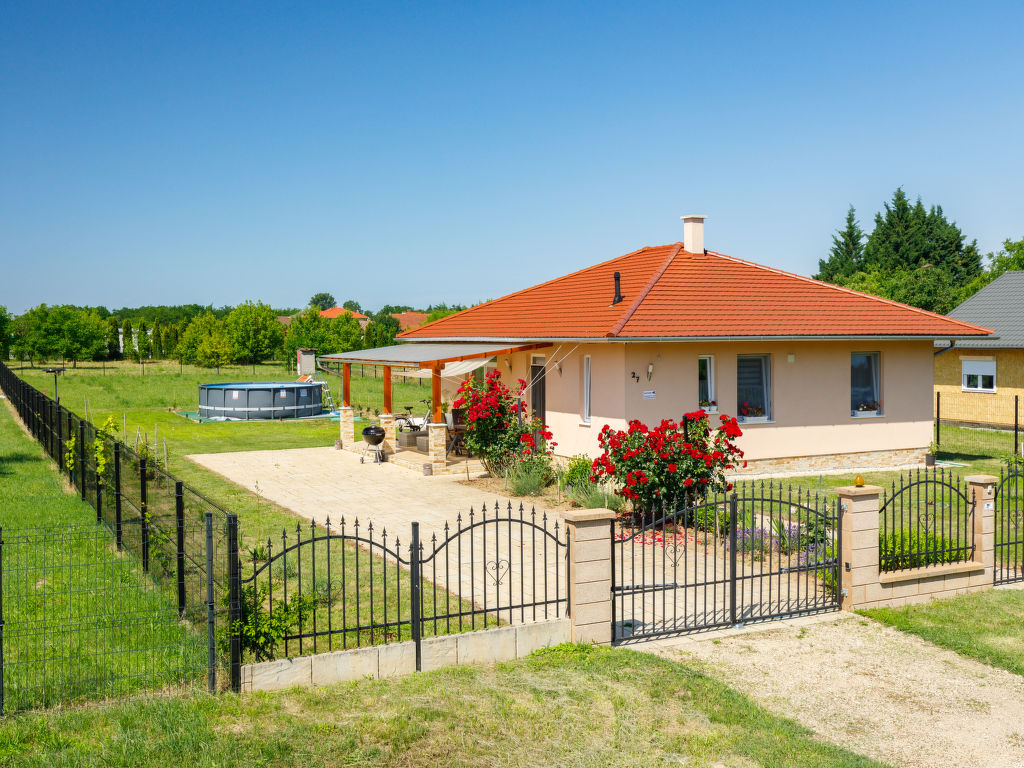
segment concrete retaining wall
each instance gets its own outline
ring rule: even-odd
[[[300,686],[316,686],[361,679],[367,677],[378,678],[415,672],[415,642],[407,641],[385,645],[367,647],[246,665],[242,666],[242,691],[277,690]],[[569,642],[571,633],[569,619],[552,620],[424,639],[421,644],[421,666],[423,671],[464,664],[485,664],[521,658],[539,649]]]

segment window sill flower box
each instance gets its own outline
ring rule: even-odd
[[[764,423],[770,423],[773,421],[767,416],[762,415],[760,416],[746,416],[740,415],[737,419],[739,423],[753,424]]]
[[[875,417],[879,417],[883,415],[880,410],[851,410],[851,416],[855,418]]]

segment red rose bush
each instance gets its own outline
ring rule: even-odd
[[[611,480],[617,487],[616,493],[631,501],[635,512],[643,514],[668,504],[692,505],[712,493],[729,491],[732,487],[725,479],[725,472],[742,460],[743,453],[734,442],[742,433],[735,418],[722,415],[716,428],[712,428],[708,415],[703,409],[684,415],[680,423],[668,418],[652,429],[637,420],[630,421],[627,430],[614,430],[606,424],[598,435],[603,454],[592,463],[591,481]]]

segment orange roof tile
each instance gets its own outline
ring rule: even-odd
[[[369,319],[369,317],[362,313],[346,309],[342,307],[334,307],[329,309],[320,311],[320,315],[329,318],[336,318],[347,312],[351,313],[355,319],[360,320]]]
[[[893,336],[941,337],[984,336],[991,330],[891,301],[710,251],[696,254],[685,251],[680,243],[646,248],[540,284],[401,333],[403,339],[439,339],[690,338]],[[613,274],[620,271],[623,301],[613,305]]]

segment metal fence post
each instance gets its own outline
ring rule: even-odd
[[[96,519],[97,523],[102,523],[102,496],[103,482],[99,470],[95,474],[95,478],[96,492],[95,497]]]
[[[144,572],[148,572],[149,568],[149,539],[148,520],[147,497],[147,463],[146,459],[140,458],[139,462],[140,478],[140,501],[141,523],[142,551],[142,565]]]
[[[61,460],[61,454],[63,450],[64,441],[63,432],[63,420],[61,412],[61,408],[58,404],[56,407],[56,438],[57,442],[55,459],[58,465],[59,471],[63,472],[65,469]]]
[[[213,547],[213,531],[212,512],[206,510],[205,514],[206,536],[206,589],[207,613],[208,671],[208,688],[211,693],[216,689],[216,656],[215,633],[215,607],[213,569],[214,562]]]
[[[65,447],[61,445],[60,458],[57,462],[61,465],[64,466],[73,484],[74,482],[74,470],[73,465],[69,467],[65,465],[64,459]],[[67,439],[71,440],[74,434],[73,423],[73,413],[68,408],[66,422],[67,420]]]
[[[230,640],[230,679],[231,691],[240,692],[241,688],[241,643],[235,625],[241,618],[240,595],[240,565],[238,555],[238,540],[237,517],[234,513],[227,516],[227,544],[229,592],[229,606],[228,629]]]
[[[183,482],[177,481],[175,485],[176,546],[177,594],[179,616],[184,615],[186,598],[185,581],[185,546]]]
[[[737,493],[733,492],[730,498],[729,554],[729,563],[730,575],[729,584],[730,606],[730,624],[737,625],[737,600],[736,596],[737,580],[737,531],[739,524],[739,519]]]
[[[937,447],[941,445],[941,392],[936,392],[935,423],[935,442]]]
[[[416,671],[421,671],[421,594],[419,523],[414,521],[411,525],[410,562],[410,618],[412,638],[415,645],[415,665]]]
[[[121,551],[122,547],[122,510],[121,487],[121,446],[120,442],[115,442],[114,447],[114,491],[115,513],[115,538],[117,551]]]
[[[79,480],[81,499],[86,501],[86,485],[85,462],[85,422],[80,419],[78,433],[78,449],[79,459],[78,463],[79,469]]]
[[[1019,418],[1020,413],[1019,406],[1019,395],[1015,395],[1014,414],[1014,450],[1013,454],[1015,458],[1020,455],[1019,446],[1020,421]]]

